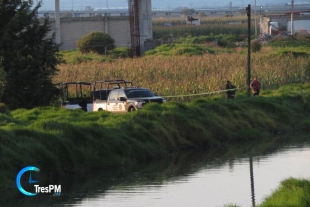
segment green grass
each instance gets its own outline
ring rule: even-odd
[[[261,207],[309,207],[310,205],[310,182],[309,180],[301,179],[290,178],[281,182],[280,186],[273,192],[270,196],[266,197],[262,204],[258,206]]]
[[[111,61],[111,60],[119,58],[126,58],[129,56],[129,52],[127,48],[123,47],[119,47],[107,52],[107,54],[106,55],[102,55],[92,52],[86,54],[82,54],[80,51],[76,50],[66,51],[67,50],[60,51],[60,54],[63,55],[63,58],[67,64],[79,64],[85,62],[93,62],[91,61],[100,62]]]
[[[15,175],[23,166],[34,165],[41,169],[44,176],[77,174],[104,167],[130,165],[164,156],[176,150],[217,146],[224,146],[228,144],[242,142],[246,140],[267,140],[272,138],[274,133],[280,131],[284,134],[294,132],[310,130],[310,107],[309,102],[310,84],[284,86],[278,90],[270,91],[267,95],[258,97],[247,97],[243,94],[238,94],[234,100],[228,100],[221,96],[209,98],[200,98],[188,103],[147,104],[143,109],[133,113],[119,115],[106,112],[85,113],[81,110],[71,110],[49,107],[35,108],[31,110],[21,109],[9,112],[0,113],[0,152],[1,156],[0,163],[4,170],[0,175],[0,189],[14,186]]]
[[[184,44],[209,44],[213,43],[213,47],[215,42],[217,39],[218,46],[221,47],[225,47],[227,48],[232,47],[236,47],[235,44],[237,42],[245,41],[246,40],[245,36],[241,35],[229,34],[222,34],[216,35],[212,34],[207,36],[206,35],[194,36],[190,36],[178,38],[178,41]]]
[[[61,51],[60,54],[63,55],[63,59],[64,59],[66,63],[73,64],[79,64],[85,62],[89,62],[93,61],[102,62],[106,61],[108,58],[103,55],[101,55],[94,53],[83,54],[77,50],[74,50],[70,51]]]
[[[157,26],[153,26],[153,30],[155,34],[155,38],[158,39],[166,39],[172,36],[175,37],[186,37],[190,35],[193,36],[211,35],[216,34],[214,35],[227,34],[242,35],[247,34],[247,24],[241,24],[237,26],[228,24],[222,24],[218,23],[216,24],[205,24],[198,26],[182,25],[178,26],[166,27]],[[250,29],[252,30],[252,34],[254,34],[254,26]]]
[[[292,55],[297,58],[300,57],[305,57],[310,56],[309,48],[307,47],[286,47],[284,48],[279,48],[277,52],[277,55],[282,56],[289,55],[287,54]]]
[[[309,47],[310,45],[310,35],[308,34],[295,33],[294,36],[282,37],[281,36],[279,37],[274,38],[270,41],[270,45],[278,47]]]
[[[201,44],[202,45],[189,44],[183,43],[185,44],[168,44],[170,45],[165,44],[157,47],[155,49],[151,50],[145,52],[145,55],[190,55],[188,56],[197,55],[201,55],[205,53],[215,53],[215,49],[213,48],[207,47]]]

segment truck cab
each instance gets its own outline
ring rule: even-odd
[[[129,87],[125,87],[120,89],[115,89],[111,91],[108,100],[107,106],[107,110],[113,112],[117,113],[130,112],[143,108],[144,105],[152,102],[161,104],[167,101],[164,98],[154,95],[150,90],[145,88]]]

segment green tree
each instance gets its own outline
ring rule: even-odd
[[[52,82],[52,78],[59,70],[55,67],[62,62],[62,58],[59,53],[59,46],[54,42],[55,34],[50,34],[51,29],[49,19],[45,18],[40,21],[38,17],[38,10],[41,6],[40,2],[37,6],[33,7],[33,1],[14,0],[0,0],[0,68],[3,68],[5,75],[5,85],[3,95],[0,101],[4,102],[10,109],[23,108],[31,108],[50,104],[53,98],[58,95],[59,90]]]
[[[83,36],[78,40],[76,45],[77,45],[78,50],[84,53],[94,52],[100,54],[105,54],[106,51],[111,50],[115,48],[115,44],[114,46],[115,41],[110,35],[103,32],[93,31],[87,35]]]

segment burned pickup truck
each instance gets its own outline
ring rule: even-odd
[[[157,103],[161,104],[166,102],[166,99],[162,97],[153,94],[149,89],[145,88],[141,88],[133,86],[131,82],[126,81],[122,80],[118,80],[116,81],[112,81],[96,82],[96,85],[100,84],[102,86],[97,90],[104,93],[105,97],[101,96],[102,97],[95,97],[93,104],[93,111],[98,111],[102,110],[109,111],[115,113],[121,113],[132,112],[138,109],[142,109],[145,104],[153,102],[153,103]],[[106,84],[108,86],[104,89],[101,87]]]
[[[83,98],[85,98],[87,103],[87,111],[92,111],[93,95],[93,83],[87,82],[65,82],[57,84],[61,91],[61,106],[62,108],[71,109],[79,109],[81,108],[80,104]]]

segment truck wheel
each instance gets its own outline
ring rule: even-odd
[[[128,112],[133,112],[137,110],[133,107],[130,107],[128,110]]]
[[[101,108],[99,108],[98,111],[103,111],[103,109]]]

